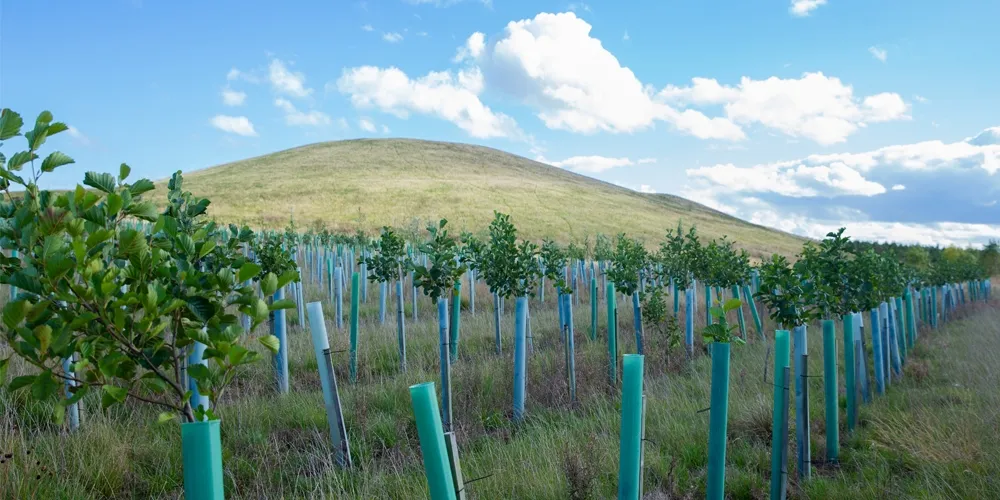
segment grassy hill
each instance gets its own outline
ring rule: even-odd
[[[676,196],[640,193],[498,150],[474,145],[401,139],[362,139],[314,144],[197,171],[186,175],[186,188],[213,201],[209,212],[221,221],[246,222],[254,226],[285,227],[293,210],[296,223],[302,229],[320,221],[330,228],[353,231],[358,228],[373,231],[384,225],[421,231],[428,221],[445,217],[456,227],[476,232],[485,228],[496,210],[510,214],[525,238],[549,237],[565,242],[601,233],[612,235],[623,231],[655,245],[661,240],[666,228],[693,224],[709,239],[727,235],[756,256],[777,252],[791,254],[799,249],[803,239],[782,232],[754,225]]]

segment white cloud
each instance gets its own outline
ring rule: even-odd
[[[721,85],[715,79],[693,78],[692,85],[685,87],[669,85],[657,95],[668,102],[701,106],[723,104],[726,117],[737,124],[760,124],[783,132],[793,137],[804,137],[824,145],[844,142],[847,137],[869,122],[908,119],[908,105],[896,93],[882,93],[866,97],[860,101],[854,95],[853,88],[839,79],[818,73],[804,73],[801,78],[785,79],[774,77],[758,81],[744,76],[738,86]]]
[[[254,75],[240,70],[234,67],[235,68],[231,68],[227,74],[227,80],[230,81],[241,80],[245,81],[249,83],[259,83],[259,78]]]
[[[360,118],[358,124],[360,129],[366,132],[375,133],[377,129],[374,123],[370,119],[366,118]]]
[[[630,39],[630,37],[628,32],[627,29],[624,33],[623,37],[623,41],[629,41]]]
[[[298,110],[291,102],[283,98],[277,98],[274,103],[276,107],[282,110],[285,115],[286,124],[293,126],[322,126],[329,125],[331,121],[330,117],[324,113],[316,110],[311,110],[307,112]]]
[[[913,97],[914,100],[921,103],[926,103],[930,101],[927,98],[920,95],[915,94]]]
[[[872,46],[868,48],[869,53],[876,59],[884,63],[887,61],[888,54],[886,50],[879,48],[875,46]]]
[[[415,80],[410,78],[402,71],[394,67],[384,69],[371,66],[363,66],[344,70],[335,86],[341,93],[349,95],[353,105],[359,108],[376,108],[404,119],[411,113],[431,115],[450,121],[473,137],[480,138],[504,137],[521,138],[523,134],[513,119],[502,113],[494,112],[477,97],[483,87],[482,74],[476,69],[461,71],[456,75],[450,72],[432,72]]]
[[[645,184],[641,184],[639,188],[639,191],[643,193],[651,194],[655,194],[657,192],[650,186]]]
[[[453,62],[458,63],[468,59],[474,59],[479,57],[485,49],[485,35],[480,32],[476,32],[469,36],[465,43],[458,49],[453,59]]]
[[[403,40],[403,36],[396,32],[386,32],[388,33],[383,33],[382,37],[384,41],[391,43],[395,43],[399,42]]]
[[[302,98],[309,96],[314,90],[305,86],[305,76],[303,73],[290,71],[287,67],[285,63],[278,59],[273,59],[269,66],[269,80],[273,88],[278,92],[295,97]]]
[[[891,187],[892,192],[893,191],[901,191],[906,189],[905,185],[900,184],[896,184]]]
[[[774,193],[789,197],[805,197],[851,195],[872,196],[883,193],[887,190],[881,184],[867,180],[862,174],[843,163],[838,162],[827,165],[810,166],[803,164],[790,164],[786,163],[759,165],[752,167],[738,167],[732,164],[722,164],[689,169],[686,172],[689,177],[706,179],[715,185],[732,192]]]
[[[802,17],[807,16],[814,10],[821,6],[826,4],[828,0],[791,0],[790,13],[795,16]]]
[[[90,146],[91,142],[90,138],[82,133],[79,129],[71,125],[69,125],[67,131],[68,135],[78,143],[84,146]]]
[[[240,106],[244,104],[247,96],[246,92],[236,91],[227,87],[222,90],[223,103],[228,106]]]
[[[543,157],[537,157],[536,161],[544,163],[560,168],[580,173],[597,174],[615,168],[634,165],[634,164],[628,157],[617,158],[592,155],[593,156],[574,156],[561,161],[551,161],[547,160]]]
[[[424,37],[428,36],[428,33],[425,31],[420,31],[416,33],[417,36]]]
[[[237,116],[217,115],[211,119],[211,125],[222,131],[232,133],[243,136],[258,136],[253,125],[247,117],[243,116]]]
[[[637,162],[637,164],[653,164],[657,162],[657,158],[640,158]]]
[[[738,140],[745,137],[741,129],[727,118],[709,118],[700,112],[692,110],[679,111],[655,99],[653,90],[642,82],[595,38],[590,35],[591,25],[570,12],[558,14],[541,13],[532,19],[510,22],[496,42],[487,44],[479,51],[481,34],[475,33],[467,42],[463,56],[467,55],[481,68],[488,86],[513,97],[533,109],[548,128],[589,134],[601,131],[616,133],[631,133],[651,127],[658,121],[665,121],[683,132],[702,138]]]
[[[366,24],[361,27],[362,31],[371,32],[375,29],[369,24]]]
[[[382,125],[381,128],[381,132],[384,134],[388,134],[390,133],[390,129],[386,125]]]

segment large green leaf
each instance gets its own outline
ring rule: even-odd
[[[132,169],[125,163],[120,164],[119,179],[120,182],[125,180],[129,175]]]
[[[127,389],[107,384],[102,386],[102,402],[101,400],[102,409],[105,409],[116,403],[121,403],[125,401],[128,394]]]
[[[23,121],[20,115],[17,113],[5,108],[0,113],[0,141],[5,141],[20,134],[20,130],[23,125]]]
[[[240,267],[238,275],[238,281],[242,283],[258,275],[261,270],[260,266],[252,262],[246,262]]]
[[[25,375],[14,378],[9,385],[8,388],[11,391],[15,391],[33,384],[37,376],[35,375]]]
[[[261,291],[264,296],[267,297],[274,295],[278,288],[278,278],[272,273],[268,273],[260,283],[261,287]]]
[[[38,375],[33,382],[31,390],[33,399],[40,401],[45,400],[53,396],[58,392],[60,385],[56,380],[50,369],[38,374]]]
[[[151,222],[157,220],[159,213],[155,203],[148,201],[141,201],[137,203],[133,203],[126,208],[125,213],[140,219]]]
[[[42,162],[41,167],[41,172],[52,172],[58,167],[74,163],[76,161],[64,153],[58,151],[49,154]]]
[[[147,179],[141,179],[133,183],[129,186],[129,190],[133,196],[141,194],[155,189],[155,186],[153,182]]]
[[[195,316],[199,321],[206,322],[215,314],[215,306],[211,301],[204,297],[198,296],[195,296],[186,298],[187,307]]]
[[[24,318],[28,310],[28,304],[24,299],[9,302],[3,307],[2,319],[4,324],[8,329],[12,330],[17,327]]]
[[[111,193],[115,192],[116,184],[115,178],[110,174],[107,173],[85,172],[84,184],[86,185],[107,193]]]
[[[269,309],[271,311],[286,309],[292,309],[296,308],[296,304],[293,300],[289,299],[284,299],[275,301],[270,304]]]
[[[0,360],[0,389],[4,386],[6,382],[6,378],[9,365],[10,357]]]
[[[272,335],[267,335],[259,339],[259,342],[268,349],[274,354],[278,353],[280,346],[280,341],[276,336]]]
[[[22,169],[24,165],[37,158],[37,155],[28,151],[20,151],[10,157],[7,162],[7,168],[12,171],[18,171]]]

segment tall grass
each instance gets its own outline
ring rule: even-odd
[[[438,342],[432,307],[425,298],[420,305],[421,321],[408,323],[408,372],[398,373],[394,320],[377,324],[377,293],[362,308],[358,384],[347,384],[347,332],[336,330],[329,303],[325,308],[355,468],[344,472],[334,466],[316,362],[309,339],[289,315],[291,394],[276,395],[270,363],[262,362],[246,370],[221,405],[226,491],[233,498],[425,498],[427,494],[407,386],[438,379]],[[616,494],[620,397],[607,383],[606,317],[602,300],[597,342],[588,341],[589,307],[575,307],[578,403],[570,403],[552,293],[547,304],[530,301],[534,352],[529,356],[527,418],[522,426],[511,425],[513,306],[503,318],[504,354],[494,354],[492,312],[487,306],[462,317],[462,341],[452,375],[456,432],[470,498],[607,498]],[[816,498],[987,497],[998,487],[1000,446],[994,433],[998,423],[997,358],[1000,351],[1000,311],[977,305],[964,317],[935,332],[923,331],[918,348],[911,353],[903,381],[890,387],[888,396],[862,408],[860,429],[845,438],[840,465],[818,463],[824,455],[823,395],[820,328],[810,326],[810,417],[815,470],[811,482],[799,484],[790,470],[790,496]],[[174,498],[182,494],[179,431],[176,423],[156,425],[156,410],[128,404],[102,415],[96,398],[83,401],[82,429],[71,434],[50,424],[48,407],[0,390],[0,451],[11,454],[0,466],[0,497],[19,498]],[[648,338],[646,352],[647,433],[644,489],[648,498],[703,497],[707,459],[710,362],[699,342],[694,360],[685,361],[682,347],[667,356],[664,338]],[[750,333],[751,344],[733,349],[726,491],[735,498],[762,498],[769,492],[772,374],[763,367],[774,363],[767,344]],[[619,353],[635,351],[631,307],[621,307],[619,315]],[[479,304],[490,304],[485,289],[479,289]],[[309,288],[307,299],[320,299],[319,288]]]

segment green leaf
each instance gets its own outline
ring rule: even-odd
[[[215,313],[215,305],[207,298],[199,296],[194,296],[186,299],[187,307],[195,316],[195,317],[202,322],[207,322]]]
[[[267,297],[274,295],[278,288],[278,278],[272,273],[268,273],[265,277],[260,283],[261,287],[261,291],[264,296]]]
[[[12,302],[8,302],[4,307],[2,317],[3,322],[6,327],[11,330],[17,327],[24,318],[28,310],[28,303],[23,299]]]
[[[9,366],[10,357],[0,360],[0,387],[5,386],[7,373]]]
[[[108,215],[114,217],[118,214],[122,207],[124,202],[121,196],[115,193],[112,193],[107,195],[107,207]]]
[[[127,389],[112,385],[106,384],[102,386],[102,402],[101,400],[102,409],[106,409],[116,403],[121,403],[125,401],[128,395]]]
[[[37,155],[28,151],[20,151],[11,156],[8,160],[7,164],[7,168],[12,171],[20,171],[24,165],[37,158]]]
[[[288,284],[299,279],[299,274],[297,270],[294,269],[287,271],[280,276],[277,281],[277,289],[282,288]]]
[[[126,163],[122,163],[120,166],[119,178],[119,182],[123,182],[129,175],[131,171],[131,169]]]
[[[110,174],[106,173],[86,172],[85,175],[84,184],[106,193],[111,193],[115,192],[116,184],[115,178]]]
[[[242,283],[258,275],[261,270],[260,266],[252,262],[246,262],[240,267],[238,275],[238,281]]]
[[[75,163],[73,159],[64,153],[56,151],[56,152],[51,153],[42,161],[41,168],[41,172],[52,172],[59,167],[70,164]]]
[[[211,373],[208,367],[202,364],[196,363],[188,366],[187,370],[189,376],[198,381],[200,386],[204,388],[211,379]]]
[[[125,213],[140,219],[151,222],[158,220],[159,213],[155,203],[148,201],[139,201],[141,202],[131,204],[126,208]]]
[[[267,335],[259,339],[259,342],[274,354],[278,353],[280,346],[280,341],[276,336],[272,335]]]
[[[203,242],[201,248],[199,252],[199,258],[203,258],[216,248],[216,244],[214,240],[209,239]]]
[[[40,401],[46,400],[54,395],[58,392],[60,385],[56,380],[50,369],[46,371],[38,375],[32,384],[32,396],[35,400]]]
[[[11,391],[15,391],[33,384],[37,376],[35,375],[27,375],[14,378],[9,385],[8,388]]]
[[[35,327],[33,332],[36,338],[39,342],[39,350],[42,355],[48,350],[52,340],[52,327],[46,324],[42,324]]]
[[[738,309],[742,306],[742,301],[737,298],[731,298],[725,302],[723,306],[723,310],[727,312]]]
[[[17,113],[5,108],[0,113],[0,141],[5,141],[13,137],[20,135],[20,130],[23,125],[23,121],[20,115]]]
[[[53,405],[52,412],[53,422],[58,426],[62,426],[65,421],[65,406],[60,404],[56,405]]]
[[[71,397],[62,400],[60,403],[63,406],[70,406],[80,401],[85,395],[89,393],[89,386],[81,385],[82,386],[75,387]]]
[[[164,424],[168,422],[176,419],[177,417],[176,413],[168,412],[163,412],[158,415],[157,422],[159,424]]]
[[[286,309],[296,309],[296,304],[293,300],[289,299],[283,299],[275,301],[270,304],[269,309],[271,311]]]
[[[132,194],[134,196],[153,190],[155,186],[153,182],[147,179],[141,179],[130,185],[129,190]]]
[[[69,130],[69,126],[62,122],[54,122],[49,125],[46,131],[46,136],[50,137],[59,133]]]

